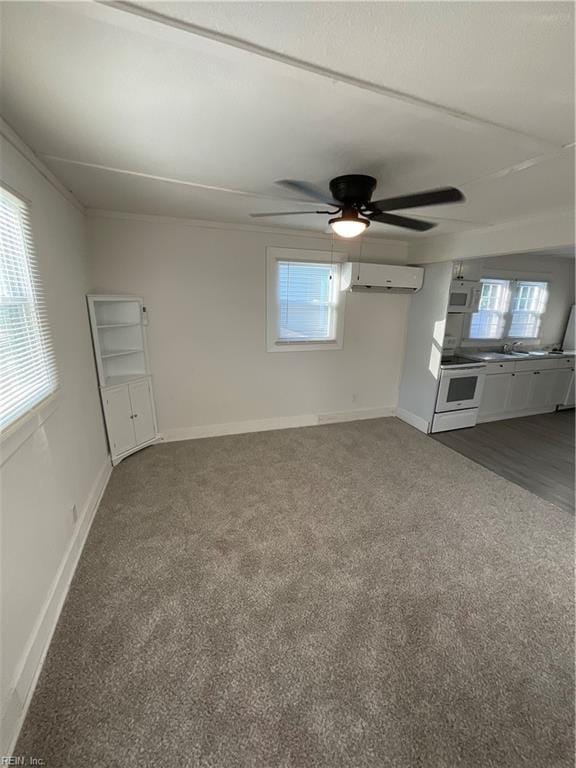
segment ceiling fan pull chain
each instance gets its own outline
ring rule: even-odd
[[[360,280],[360,264],[362,261],[363,250],[364,232],[360,234],[359,243],[359,265],[358,280]]]

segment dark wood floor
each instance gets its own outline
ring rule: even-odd
[[[484,423],[472,428],[434,434],[433,438],[509,480],[531,491],[542,498],[570,512],[574,512],[574,474],[575,470],[574,409],[555,413]]]

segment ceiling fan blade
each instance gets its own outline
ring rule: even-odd
[[[330,214],[330,211],[312,211],[300,211],[278,212],[255,213],[251,213],[250,216],[255,218],[258,217],[263,217],[286,216],[297,215],[320,214]]]
[[[326,204],[332,205],[339,207],[339,203],[333,200],[329,192],[323,190],[311,183],[305,181],[285,179],[276,181],[275,183],[285,188],[299,193],[313,200],[322,202]]]
[[[381,211],[396,210],[433,205],[456,203],[465,201],[465,197],[461,191],[453,187],[446,187],[436,189],[423,191],[407,195],[373,201],[368,204],[369,208]]]
[[[381,223],[417,231],[426,231],[436,227],[435,223],[425,221],[421,219],[415,219],[382,212],[377,212],[368,214],[368,218],[373,221],[377,221]]]

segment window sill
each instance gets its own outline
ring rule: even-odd
[[[23,443],[39,429],[42,425],[57,409],[59,405],[60,389],[56,390],[33,408],[4,430],[0,436],[0,467],[20,448]]]
[[[515,337],[503,337],[505,338],[483,339],[462,339],[460,346],[463,347],[485,347],[502,346],[505,344],[511,344],[515,343],[526,344],[533,346],[539,345],[540,341],[540,337],[525,337],[521,338]]]
[[[301,342],[274,342],[268,345],[267,350],[269,352],[287,352],[310,351],[328,351],[341,350],[343,345],[341,341],[337,340],[323,342],[319,341]]]

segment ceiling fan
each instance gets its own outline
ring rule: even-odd
[[[397,215],[389,211],[426,206],[462,202],[466,199],[461,191],[453,187],[446,187],[380,200],[370,201],[378,180],[368,175],[344,175],[332,179],[329,184],[330,194],[307,181],[291,180],[282,180],[275,182],[284,188],[301,193],[310,199],[336,208],[336,210],[298,211],[267,213],[252,213],[252,217],[267,217],[293,215],[320,214],[334,215],[329,221],[332,230],[342,237],[351,238],[360,234],[374,221],[416,231],[426,231],[434,227],[436,223]]]

